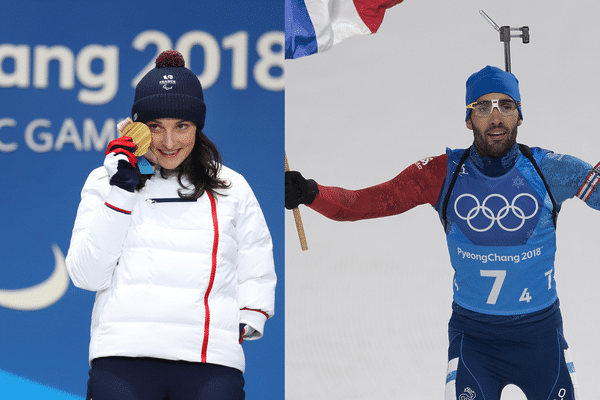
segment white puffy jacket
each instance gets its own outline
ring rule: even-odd
[[[131,193],[109,184],[108,173],[103,166],[92,171],[83,188],[66,263],[70,277],[77,287],[97,292],[91,323],[90,361],[98,357],[113,356],[147,357],[219,364],[244,371],[245,362],[242,347],[239,342],[239,324],[244,322],[256,330],[255,338],[261,337],[266,319],[274,314],[275,277],[271,237],[259,205],[250,187],[242,176],[226,167],[222,168],[220,177],[231,184],[229,189],[219,190],[224,196],[204,194],[199,200],[191,202],[180,199],[177,192],[181,187],[176,178],[162,179],[158,171],[139,192]]]

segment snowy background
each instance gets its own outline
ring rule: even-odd
[[[465,81],[470,74],[489,64],[504,68],[504,51],[498,33],[478,12],[483,9],[498,25],[530,26],[531,44],[515,39],[511,41],[512,71],[520,81],[524,119],[517,138],[520,142],[574,155],[595,165],[600,159],[597,119],[600,111],[598,46],[600,34],[596,24],[600,11],[600,2],[589,0],[554,1],[486,0],[407,0],[387,11],[382,26],[375,35],[349,38],[328,52],[286,62],[286,149],[290,167],[322,184],[357,189],[387,181],[419,159],[444,153],[446,147],[465,148],[472,143],[472,134],[464,124]],[[344,224],[330,220],[303,206],[301,210],[309,251],[301,251],[291,211],[286,212],[286,399],[443,399],[447,356],[447,324],[451,313],[452,273],[443,232],[435,210],[426,204],[400,216]],[[600,317],[597,291],[600,275],[596,243],[600,214],[574,198],[564,203],[559,219],[556,279],[565,325],[565,333],[576,366],[581,395],[586,399],[600,399],[599,373],[600,345],[597,339]],[[513,385],[504,390],[502,400],[522,400],[526,397]]]

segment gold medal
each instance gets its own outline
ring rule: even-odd
[[[137,146],[137,148],[134,153],[136,157],[142,156],[147,153],[151,142],[151,133],[148,127],[144,123],[138,122],[134,122],[129,118],[128,118],[117,125],[117,129],[121,136],[127,136],[131,137],[133,141]]]

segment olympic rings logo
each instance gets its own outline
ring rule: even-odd
[[[518,231],[525,223],[527,220],[532,218],[536,215],[539,208],[538,203],[535,197],[528,193],[523,193],[516,195],[510,204],[504,196],[497,194],[491,194],[487,196],[481,204],[478,199],[474,195],[466,193],[457,198],[454,205],[454,209],[457,216],[463,220],[466,220],[470,228],[477,232],[485,232],[492,228],[495,222],[505,231],[510,232]],[[469,211],[466,216],[461,215],[457,208],[458,202],[465,197],[469,197],[475,200],[476,206]],[[522,197],[530,198],[535,206],[535,210],[527,216],[521,208],[515,205],[516,201]],[[480,212],[490,220],[490,224],[482,229],[477,228],[472,225],[471,221],[478,216]],[[504,201],[505,205],[498,211],[497,215],[494,214],[493,210],[486,206],[487,202],[491,199],[496,197]],[[509,228],[503,225],[501,221],[510,213],[521,220],[520,224],[514,228]]]

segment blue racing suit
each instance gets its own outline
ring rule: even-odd
[[[535,164],[524,155],[516,143],[507,154],[499,159],[482,158],[473,147],[460,166],[465,150],[448,150],[447,175],[436,206],[445,227],[451,262],[455,271],[453,312],[449,325],[449,360],[446,383],[446,400],[498,400],[505,385],[513,384],[523,390],[529,400],[574,400],[578,398],[575,370],[563,333],[561,317],[554,279],[554,257],[556,249],[556,217],[563,201],[568,198],[590,196],[582,182],[595,185],[592,166],[573,157],[560,155],[538,148],[530,149]]]

